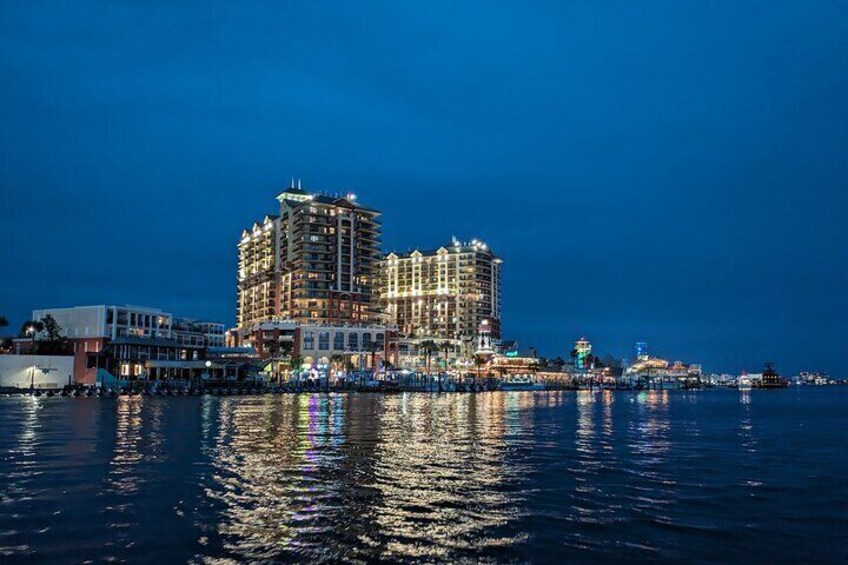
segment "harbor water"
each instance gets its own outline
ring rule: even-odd
[[[430,561],[605,562],[615,560],[759,562],[848,562],[848,387],[794,387],[782,391],[502,392],[471,394],[300,394],[241,397],[197,397],[37,398],[20,396],[0,398],[0,562],[72,563],[111,560],[155,563],[261,561]]]

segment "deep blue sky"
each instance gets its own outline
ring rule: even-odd
[[[274,196],[295,175],[310,189],[357,192],[362,202],[383,210],[385,248],[438,245],[453,236],[485,239],[504,259],[505,334],[548,355],[565,354],[581,333],[592,339],[599,354],[629,355],[637,338],[668,358],[703,362],[708,370],[756,370],[769,358],[784,372],[817,368],[845,377],[848,304],[848,2],[758,2],[631,2],[365,3],[331,7],[312,3],[161,3],[158,7],[102,2],[4,2],[0,10],[0,191],[0,311],[17,327],[35,307],[115,302],[161,306],[177,314],[235,322],[236,244],[242,229],[275,208]]]

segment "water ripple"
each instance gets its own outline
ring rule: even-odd
[[[247,561],[448,562],[550,561],[569,557],[580,560],[728,560],[845,562],[848,525],[848,462],[845,449],[847,391],[812,389],[784,394],[655,391],[638,393],[586,392],[371,395],[311,394],[261,397],[189,398],[123,397],[114,399],[0,398],[0,556],[4,562],[27,561],[74,562],[97,560],[227,563]]]

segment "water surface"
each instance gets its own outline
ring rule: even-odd
[[[350,395],[318,394],[248,397],[0,398],[0,562],[10,563],[36,560],[53,563],[112,560],[139,562],[306,561],[516,561],[520,562],[650,560],[846,562],[848,553],[848,390],[838,387],[796,387],[785,391],[545,392],[461,394]]]

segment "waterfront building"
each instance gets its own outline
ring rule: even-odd
[[[149,375],[177,375],[202,359],[205,347],[224,345],[224,325],[219,323],[177,318],[159,308],[128,305],[96,305],[61,308],[33,309],[32,320],[40,320],[48,315],[52,316],[71,345],[73,357],[73,381],[82,384],[95,384],[98,380],[98,370],[117,371],[111,374],[114,379],[145,378]],[[158,362],[167,362],[169,371],[159,371]],[[34,336],[36,342],[44,336]],[[18,340],[22,345],[28,340]]]
[[[379,369],[387,363],[398,364],[398,343],[396,330],[390,326],[371,324],[352,324],[336,325],[301,323],[291,320],[273,320],[256,324],[239,332],[239,341],[230,344],[252,347],[262,359],[281,355],[301,359],[303,368],[324,370],[331,364],[341,361],[344,365],[359,368]]]
[[[133,337],[147,339],[172,339],[173,315],[158,308],[128,305],[95,305],[61,308],[49,308],[32,310],[32,320],[39,320],[51,315],[61,329],[61,333],[71,344],[74,358],[73,367],[73,380],[78,383],[93,384],[97,373],[88,367],[88,354],[102,351],[110,341],[126,337]],[[36,341],[42,336],[36,336]]]
[[[662,388],[667,385],[673,387],[679,387],[689,383],[701,382],[703,373],[702,366],[698,364],[687,364],[677,360],[671,363],[664,359],[646,356],[626,368],[623,376],[631,385],[640,382],[647,383],[649,387],[654,386]]]
[[[483,241],[473,240],[469,243],[462,243],[454,239],[452,243],[435,249],[424,250],[416,249],[406,253],[389,253],[380,264],[380,292],[381,302],[390,323],[396,325],[401,339],[401,350],[415,356],[416,347],[427,341],[449,341],[455,344],[457,353],[468,355],[474,352],[479,345],[476,340],[478,327],[485,319],[488,323],[491,346],[496,345],[501,336],[501,261]]]
[[[295,337],[298,327],[297,321],[276,319],[255,323],[248,326],[229,331],[226,344],[231,347],[250,347],[262,358],[272,357],[283,354],[298,355],[294,347]]]
[[[487,375],[491,374],[502,379],[505,377],[533,377],[540,368],[540,361],[535,352],[532,348],[524,350],[513,350],[507,354],[493,354],[489,356],[487,361],[484,366],[484,370]]]
[[[172,333],[177,343],[189,345],[198,345],[208,347],[223,347],[225,344],[224,324],[215,322],[202,321],[188,318],[174,318],[172,328]]]
[[[632,375],[646,377],[657,377],[666,376],[669,365],[667,360],[659,358],[651,358],[649,357],[633,363],[626,370],[627,375]]]
[[[100,351],[86,353],[87,376],[84,380],[85,384],[106,383],[112,379],[123,380],[142,380],[189,379],[197,376],[204,370],[205,346],[199,345],[180,344],[175,339],[128,336],[123,336],[109,341]]]
[[[761,388],[784,388],[789,385],[789,381],[781,377],[774,368],[772,362],[767,362],[758,382],[754,383],[754,386]]]
[[[304,365],[324,370],[335,358],[342,357],[342,364],[360,368],[379,370],[387,361],[395,365],[397,350],[397,333],[381,325],[344,326],[300,325],[294,335],[295,350],[303,359]]]
[[[265,217],[243,233],[239,245],[237,322],[242,332],[254,325],[277,319],[306,324],[345,325],[350,324],[377,324],[383,321],[377,298],[376,280],[381,226],[377,220],[381,212],[358,203],[354,194],[332,196],[303,190],[293,184],[278,195],[279,215]]]

